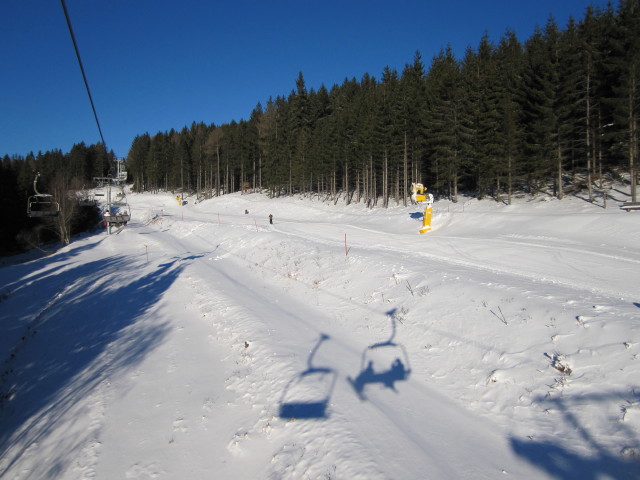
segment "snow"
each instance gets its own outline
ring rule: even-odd
[[[420,236],[422,207],[416,206],[367,209],[364,205],[295,197],[271,199],[261,194],[233,194],[197,203],[191,197],[182,207],[170,194],[128,194],[132,220],[116,234],[87,235],[49,256],[0,268],[1,361],[0,470],[1,479],[488,479],[614,479],[640,478],[640,214],[622,212],[611,198],[607,209],[579,198],[521,197],[509,206],[490,200],[434,203],[432,231]]]

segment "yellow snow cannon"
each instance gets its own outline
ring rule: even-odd
[[[423,225],[420,231],[421,235],[431,230],[432,207],[433,201],[433,195],[430,193],[426,193],[427,188],[420,183],[412,183],[412,200],[418,204],[425,204],[425,209],[423,215]]]

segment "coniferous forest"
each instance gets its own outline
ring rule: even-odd
[[[221,125],[195,123],[178,131],[139,134],[133,141],[125,163],[135,191],[183,191],[205,198],[238,191],[264,191],[273,196],[301,193],[382,207],[409,202],[411,182],[422,182],[437,197],[456,199],[462,193],[509,202],[516,193],[548,192],[560,198],[580,190],[592,201],[603,186],[603,178],[631,181],[632,198],[635,202],[640,142],[640,0],[623,0],[604,9],[588,8],[580,20],[571,19],[563,29],[551,18],[524,42],[509,30],[495,44],[486,34],[459,59],[450,48],[444,48],[427,64],[418,51],[400,72],[386,66],[378,78],[366,73],[361,79],[347,78],[339,85],[308,89],[301,71],[290,94],[257,104],[249,118]],[[31,170],[65,172],[69,182],[87,183],[91,176],[106,174],[113,156],[100,145],[87,147],[81,144],[65,155],[57,152],[2,159],[2,197],[25,198],[31,188]]]

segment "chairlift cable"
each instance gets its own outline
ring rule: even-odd
[[[95,106],[93,101],[88,82],[83,65],[73,30],[67,8],[65,2],[65,0],[61,0],[62,7],[64,11],[65,16],[68,27],[75,51],[77,58],[84,82],[88,95],[93,112],[94,116],[103,146],[107,149],[99,121]]]

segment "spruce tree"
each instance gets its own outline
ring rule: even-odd
[[[554,194],[562,197],[562,156],[559,141],[558,90],[559,81],[558,30],[554,20],[549,19],[544,34],[538,27],[525,46],[525,56],[523,94],[524,94],[523,115],[526,130],[525,143],[527,158],[526,167],[527,183],[530,189],[535,192],[541,190],[551,175],[554,181]]]
[[[614,51],[612,52],[617,72],[616,80],[613,86],[613,120],[619,133],[618,140],[622,156],[626,158],[631,185],[631,191],[632,201],[637,201],[638,166],[640,150],[640,0],[620,0],[613,43]]]
[[[521,108],[519,101],[522,90],[523,48],[513,31],[507,31],[501,40],[496,53],[496,66],[497,76],[496,81],[499,124],[496,134],[499,154],[502,160],[499,165],[498,178],[502,178],[506,184],[507,203],[511,204],[515,180],[518,176],[522,145]]]
[[[434,173],[436,179],[435,186],[438,190],[446,192],[453,201],[457,201],[459,181],[462,169],[463,159],[463,154],[468,144],[469,133],[463,122],[463,112],[464,98],[459,65],[450,46],[433,59],[427,78],[427,87],[428,103],[425,112],[425,119],[427,143]]]

